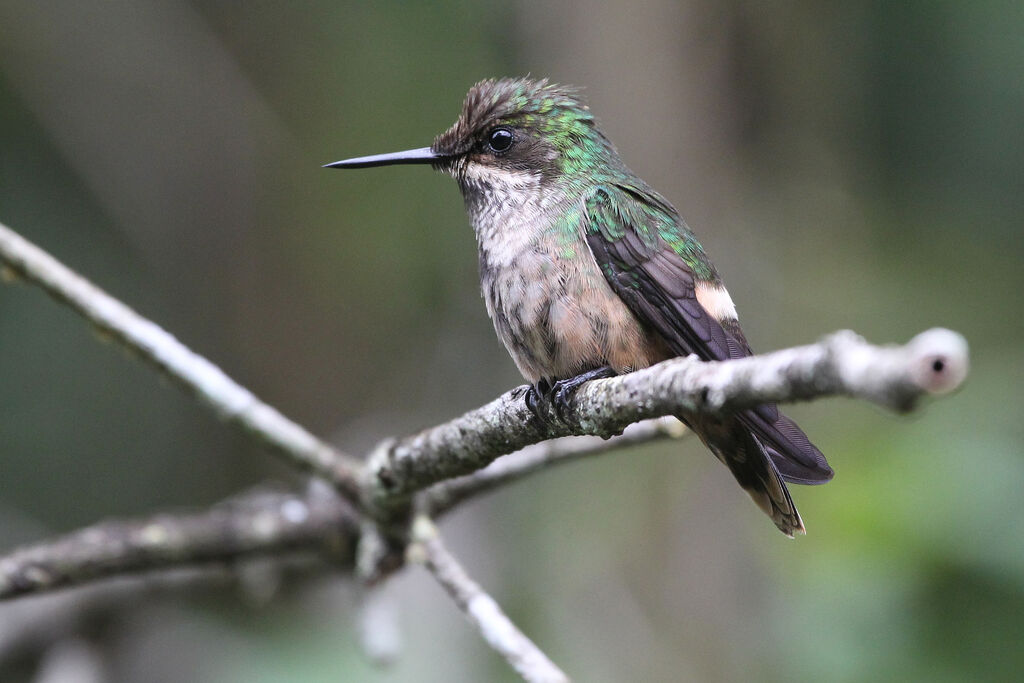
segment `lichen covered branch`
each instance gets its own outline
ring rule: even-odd
[[[551,467],[575,461],[579,459],[661,439],[681,437],[687,433],[685,426],[673,417],[637,423],[629,426],[621,435],[608,439],[592,436],[567,437],[545,441],[531,445],[519,451],[497,459],[485,468],[464,476],[438,483],[424,492],[423,508],[435,517],[449,510],[468,498],[481,494]]]
[[[352,506],[340,496],[312,488],[308,495],[260,492],[233,499],[202,513],[187,515],[160,515],[140,521],[100,523],[58,538],[16,550],[0,558],[0,600],[82,584],[102,578],[127,575],[144,571],[231,561],[253,555],[305,550],[333,555],[350,564],[358,522]]]
[[[835,332],[818,343],[725,362],[703,362],[695,357],[673,359],[626,375],[586,383],[572,396],[568,418],[560,419],[549,404],[540,407],[548,412],[539,418],[526,407],[522,386],[483,406],[449,422],[407,438],[381,444],[369,460],[371,494],[379,501],[392,502],[445,480],[460,477],[487,466],[497,458],[548,438],[585,434],[609,437],[622,432],[628,425],[644,419],[701,412],[730,412],[770,402],[790,402],[832,395],[850,396],[869,400],[899,412],[911,410],[923,395],[948,393],[960,385],[969,371],[967,345],[961,334],[938,328],[924,332],[902,346],[875,346],[850,331]]]

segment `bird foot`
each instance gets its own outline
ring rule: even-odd
[[[608,378],[618,374],[610,367],[606,366],[584,372],[576,376],[556,381],[552,383],[542,379],[536,384],[530,386],[525,396],[527,406],[540,421],[546,424],[550,423],[549,414],[542,403],[549,402],[553,408],[556,418],[563,423],[568,423],[571,412],[570,400],[579,387],[591,380]]]
[[[605,366],[581,373],[577,376],[556,381],[551,387],[551,397],[554,405],[556,416],[565,423],[568,417],[571,412],[570,400],[577,390],[585,383],[592,380],[609,378],[617,374],[611,367]]]
[[[549,400],[551,392],[551,385],[547,380],[541,379],[535,384],[531,384],[528,388],[525,395],[525,402],[527,407],[539,422],[545,425],[549,425],[551,421],[548,416],[548,412],[544,404]]]

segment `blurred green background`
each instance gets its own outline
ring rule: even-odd
[[[905,419],[855,401],[826,400],[790,409],[838,471],[827,487],[794,489],[810,533],[792,543],[783,538],[696,440],[623,452],[552,471],[465,506],[442,524],[454,553],[551,657],[579,681],[1009,680],[1024,671],[1024,470],[1021,396],[1024,320],[1024,6],[1017,2],[756,2],[752,0],[629,3],[459,2],[78,2],[0,0],[0,219],[166,328],[290,416],[353,451],[473,408],[521,381],[486,318],[477,288],[475,244],[453,181],[420,167],[345,173],[319,169],[338,158],[423,146],[453,121],[467,88],[482,77],[530,74],[580,86],[627,163],[679,207],[725,276],[755,348],[767,350],[806,342],[849,327],[877,342],[900,341],[937,324],[962,331],[971,343],[973,372],[963,391]],[[97,341],[79,320],[31,287],[0,287],[0,541],[5,548],[107,518],[202,506],[268,478],[297,482],[274,460],[123,354]],[[52,620],[101,652],[92,681],[512,681],[513,673],[477,637],[431,579],[414,568],[388,587],[405,645],[392,668],[373,668],[357,646],[359,591],[340,577],[263,602],[220,591],[154,595],[74,625]],[[0,679],[39,680],[75,655],[49,647],[53,634],[4,641],[48,600],[28,599],[0,607]]]

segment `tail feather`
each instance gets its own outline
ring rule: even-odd
[[[697,421],[689,421],[695,432],[716,456],[730,469],[737,481],[782,532],[791,538],[796,532],[805,533],[805,528],[781,475],[774,463],[769,451],[754,433],[737,417],[714,419],[705,417]]]
[[[739,415],[739,419],[753,431],[761,442],[784,480],[791,483],[814,485],[825,483],[831,480],[834,474],[820,450],[815,447],[801,429],[790,419],[775,410],[775,421],[769,422],[761,412],[748,411]]]

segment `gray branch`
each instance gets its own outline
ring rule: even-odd
[[[357,516],[350,504],[336,494],[319,492],[312,488],[308,495],[261,492],[228,501],[206,512],[189,515],[160,515],[137,521],[100,523],[49,541],[16,550],[0,558],[0,600],[82,584],[105,578],[153,570],[235,560],[247,556],[303,550],[335,555],[350,565],[358,526]]]
[[[353,501],[358,500],[358,463],[317,438],[245,389],[208,360],[192,351],[159,326],[143,317],[8,228],[0,224],[0,263],[5,264],[7,275],[17,276],[35,284],[85,318],[106,338],[111,339],[171,379],[174,383],[199,399],[223,419],[238,426],[286,457],[292,465],[326,478]]]
[[[424,563],[489,645],[506,659],[513,669],[528,683],[568,683],[569,679],[533,642],[519,630],[501,609],[499,605],[473,581],[444,545],[433,524],[426,517],[419,517],[414,524],[413,537],[415,543],[422,548]]]
[[[208,511],[187,515],[164,514],[145,519],[99,523],[62,536],[0,555],[0,601],[92,583],[102,579],[203,564],[232,562],[246,556],[306,550],[330,553],[340,568],[353,569],[355,548],[368,527],[353,506],[324,486],[311,486],[305,495],[262,491],[227,500]],[[428,492],[431,512],[439,516],[467,498],[557,464],[604,452],[614,447],[678,435],[682,427],[653,422],[635,425],[619,438],[607,441],[592,437],[575,437],[538,444],[467,477],[446,482]]]
[[[527,387],[520,387],[483,406],[449,422],[404,439],[382,443],[369,459],[371,496],[381,505],[393,505],[416,492],[443,481],[481,470],[497,458],[546,439],[585,434],[609,437],[620,433],[631,423],[656,417],[704,412],[730,412],[770,402],[791,402],[838,394],[869,400],[899,412],[910,411],[923,395],[949,393],[961,384],[968,372],[968,347],[961,334],[938,328],[924,332],[902,346],[876,347],[850,331],[834,332],[819,343],[726,362],[704,362],[694,357],[672,359],[627,375],[585,383],[571,398],[569,418],[561,421],[547,404],[544,419],[539,419],[527,408],[524,396]]]
[[[528,446],[518,452],[499,458],[486,467],[470,474],[436,484],[424,492],[423,509],[434,517],[446,512],[466,499],[510,483],[547,468],[575,461],[579,459],[661,439],[681,437],[688,433],[684,425],[673,418],[656,419],[629,425],[621,435],[607,439],[594,436],[576,436],[550,440]]]

